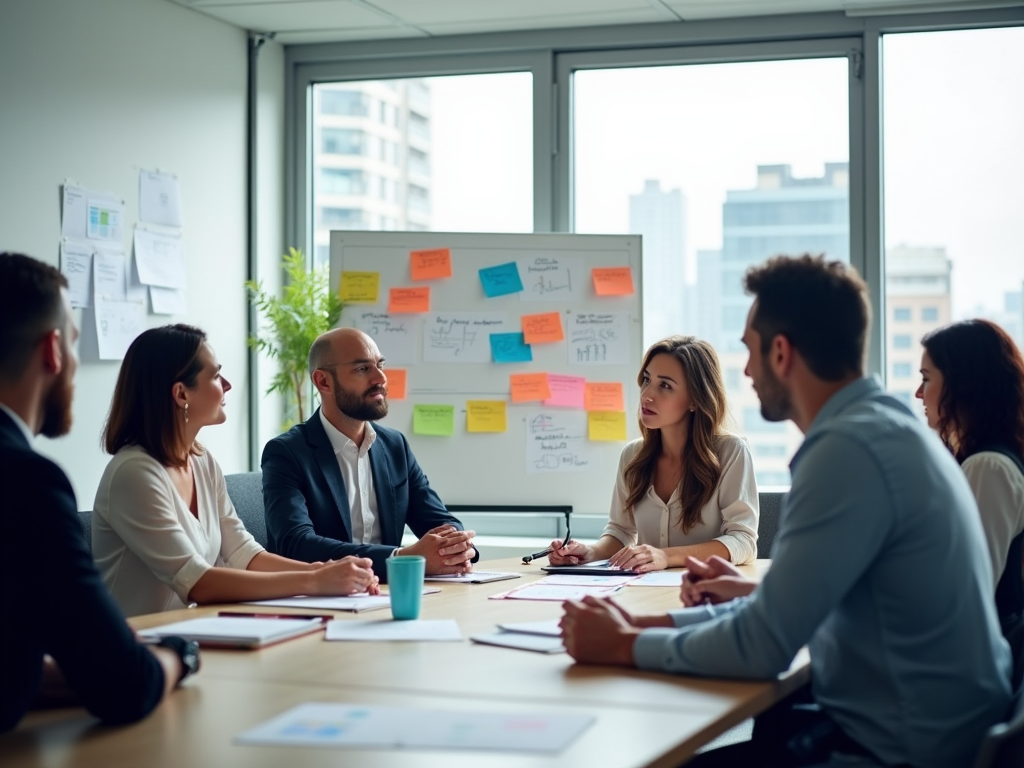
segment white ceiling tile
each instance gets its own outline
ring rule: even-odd
[[[415,25],[474,24],[503,23],[516,19],[528,21],[532,28],[537,18],[560,17],[575,17],[579,26],[586,26],[587,16],[617,13],[627,16],[634,13],[645,18],[665,18],[664,8],[657,9],[659,3],[646,0],[474,0],[376,0],[365,0],[371,5]]]
[[[425,33],[412,27],[397,25],[390,27],[368,27],[360,28],[299,30],[277,33],[274,40],[283,45],[288,45],[312,43],[345,42],[364,40],[381,40],[397,38],[423,38],[429,36]]]
[[[278,0],[274,2],[261,2],[245,4],[206,4],[201,7],[202,12],[243,28],[265,31],[313,30],[329,28],[342,30],[356,28],[387,28],[398,25],[394,19],[364,5],[343,0],[306,0],[291,2]]]
[[[464,34],[509,31],[637,24],[650,23],[675,23],[666,21],[665,16],[649,10],[640,12],[636,11],[622,12],[590,13],[583,17],[575,15],[547,16],[527,18],[493,19],[482,22],[474,19],[469,19],[459,22],[436,23],[421,22],[416,25],[434,36],[454,34]]]

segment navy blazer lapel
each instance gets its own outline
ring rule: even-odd
[[[6,411],[0,408],[0,439],[10,442],[12,446],[31,451],[33,448],[25,436],[18,424],[10,417]]]
[[[378,434],[376,439],[369,451],[369,455],[377,505],[377,513],[380,519],[382,543],[394,545],[401,545],[402,532],[396,524],[394,492],[388,465],[386,452]]]
[[[353,540],[352,535],[351,514],[343,479],[333,447],[323,427],[320,416],[319,407],[305,423],[306,429],[306,438],[316,461],[324,476],[333,497],[349,541]]]

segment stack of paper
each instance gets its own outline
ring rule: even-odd
[[[461,641],[462,636],[456,621],[452,619],[445,620],[426,620],[404,621],[385,620],[371,621],[336,620],[328,624],[326,639],[330,641]]]
[[[561,639],[561,631],[558,620],[499,624],[499,632],[470,637],[473,642],[482,644],[498,646],[550,654],[565,652]]]
[[[144,638],[155,639],[170,636],[181,636],[209,647],[248,648],[258,648],[322,629],[325,625],[321,618],[307,619],[227,617],[203,617],[170,624],[140,631],[139,635]]]
[[[317,597],[303,596],[257,601],[248,601],[249,604],[276,607],[288,607],[340,611],[361,612],[385,608],[390,605],[390,597],[386,595],[378,595],[372,596],[366,593],[361,593],[344,597]],[[440,589],[432,587],[426,587],[422,590],[424,595],[439,593]]]

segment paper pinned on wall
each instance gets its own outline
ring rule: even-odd
[[[418,404],[413,406],[413,430],[415,434],[434,436],[452,436],[454,432],[454,406],[450,405],[428,404]]]
[[[417,281],[452,277],[451,253],[449,248],[439,248],[441,249],[415,250],[410,252],[410,264],[412,280]]]
[[[600,268],[596,267],[592,269],[592,275],[595,292],[598,296],[620,296],[629,295],[635,292],[631,269],[627,266],[622,267]]]
[[[496,433],[503,433],[507,431],[507,405],[505,401],[493,401],[471,400],[466,402],[467,408],[467,431],[473,433],[487,432]]]
[[[518,264],[518,271],[523,283],[523,289],[520,293],[520,301],[539,301],[552,302],[577,301],[582,298],[585,273],[582,258],[544,256],[520,260]]]
[[[127,301],[127,275],[126,260],[123,253],[100,250],[96,250],[94,258],[94,292],[97,297],[102,297],[111,301],[120,302]]]
[[[136,228],[134,240],[135,259],[139,277],[143,284],[169,288],[186,288],[186,275],[184,251],[180,235]]]
[[[623,386],[621,382],[586,382],[584,396],[584,406],[587,411],[625,411]]]
[[[620,313],[587,313],[577,312],[567,316],[567,360],[569,364],[592,365],[626,365],[631,363],[629,343],[629,314],[624,312]]]
[[[340,278],[339,293],[339,299],[343,302],[365,303],[376,304],[379,297],[379,291],[380,273],[369,271],[343,271]]]
[[[95,299],[95,318],[100,360],[122,360],[131,343],[145,328],[145,307],[142,303],[109,301],[98,295]]]
[[[92,239],[120,243],[122,239],[122,230],[124,207],[123,202],[100,195],[90,195],[87,200],[87,238]]]
[[[63,187],[62,206],[62,226],[61,233],[64,238],[102,240],[121,243],[124,209],[124,201],[114,195],[84,188],[67,179]]]
[[[598,411],[592,411],[587,414],[588,420],[588,436],[591,441],[623,441],[627,440],[626,416],[624,412]]]
[[[550,398],[552,393],[549,385],[547,373],[522,373],[510,375],[511,398],[513,403],[518,403],[536,401],[542,401]]]
[[[430,287],[425,287],[395,287],[390,289],[389,296],[388,312],[393,314],[404,313],[424,313],[430,310]]]
[[[524,315],[520,319],[525,340],[527,344],[544,343],[551,343],[561,341],[565,339],[560,313],[556,311],[536,314]]]
[[[68,294],[72,308],[87,308],[91,306],[91,290],[92,264],[94,249],[92,244],[86,241],[64,239],[61,244],[61,271],[65,276],[68,282]]]
[[[388,365],[395,364],[405,364],[412,365],[417,363],[417,354],[420,319],[406,314],[390,314],[378,308],[347,307],[342,311],[342,324],[358,328],[375,340],[382,356],[386,359]]]
[[[587,441],[587,420],[585,412],[572,412],[543,410],[526,413],[527,432],[526,437],[526,470],[528,474],[542,474],[556,472],[571,472],[594,471],[598,470],[600,453],[595,445]]]
[[[491,352],[490,337],[492,333],[501,333],[507,330],[507,316],[503,313],[468,312],[433,313],[425,322],[423,358],[425,362],[478,363],[491,363]]]
[[[548,374],[548,382],[552,396],[544,401],[544,406],[556,406],[576,408],[585,408],[585,378],[558,374]]]
[[[531,362],[533,359],[531,346],[525,343],[523,333],[490,333],[490,342],[492,357],[495,363]]]
[[[139,217],[141,221],[171,227],[181,227],[181,211],[180,189],[177,175],[159,171],[140,170],[140,194]]]
[[[154,315],[184,315],[188,311],[186,290],[182,289],[166,288],[156,286],[148,286],[151,309]]]
[[[493,298],[523,291],[523,284],[515,261],[491,267],[479,269],[478,272],[486,297]]]

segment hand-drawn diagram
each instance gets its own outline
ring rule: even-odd
[[[539,474],[543,473],[593,471],[597,469],[597,452],[594,446],[587,441],[587,421],[585,412],[574,412],[535,411],[526,414],[527,423],[526,470],[528,474]]]
[[[531,259],[521,260],[519,264],[519,273],[522,278],[524,289],[520,294],[521,301],[577,301],[581,296],[584,271],[582,260],[575,258],[536,257]]]
[[[506,331],[506,315],[501,313],[449,312],[447,313],[435,313],[427,317],[424,336],[424,349],[423,358],[425,362],[443,362],[486,363],[491,361],[490,333],[501,333]]]
[[[388,365],[410,365],[417,364],[418,326],[421,321],[417,318],[409,315],[391,314],[377,310],[345,309],[342,323],[358,328],[373,338],[377,344],[382,356],[386,359]]]
[[[568,364],[595,364],[624,365],[630,363],[628,329],[629,317],[628,313],[575,313],[567,318]]]

